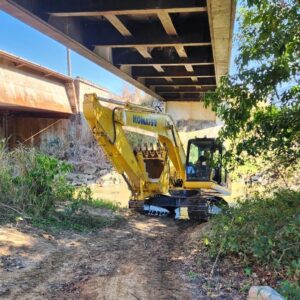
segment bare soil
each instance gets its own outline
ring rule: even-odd
[[[108,300],[123,299],[127,300],[136,299],[144,300],[159,299],[245,299],[245,293],[241,291],[242,287],[241,271],[239,267],[227,266],[225,271],[217,264],[215,274],[210,278],[212,262],[199,242],[207,224],[193,224],[188,221],[177,221],[167,218],[152,218],[136,214],[127,214],[124,220],[115,227],[101,229],[85,234],[79,234],[67,232],[54,236],[46,232],[24,225],[20,227],[6,226],[0,227],[0,299],[104,299]]]

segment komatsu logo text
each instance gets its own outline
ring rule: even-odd
[[[144,125],[155,127],[157,127],[157,120],[148,118],[144,118],[140,116],[135,116],[134,114],[133,119],[133,123]]]

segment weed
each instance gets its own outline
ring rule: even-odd
[[[49,230],[53,230],[72,229],[78,231],[88,230],[114,224],[120,217],[114,217],[92,216],[88,213],[87,207],[104,208],[114,211],[118,210],[118,205],[109,201],[101,200],[94,200],[91,189],[87,187],[81,188],[76,192],[74,187],[66,181],[66,175],[71,169],[70,165],[51,156],[38,152],[36,149],[20,147],[11,152],[6,151],[4,146],[0,143],[0,214],[1,222],[11,222],[16,221],[17,216],[25,217],[35,226]],[[64,211],[57,211],[57,204],[61,204],[67,202],[70,204],[64,205]]]
[[[245,274],[249,276],[251,273],[251,266],[261,266],[281,274],[286,279],[296,283],[300,281],[300,260],[299,256],[300,250],[300,193],[288,190],[282,190],[267,198],[263,198],[258,196],[246,201],[239,201],[235,207],[231,207],[227,212],[219,215],[212,219],[212,225],[210,230],[204,238],[211,255],[215,257],[220,251],[222,256],[229,255],[236,257],[245,265]]]
[[[288,300],[299,300],[300,298],[300,286],[295,283],[288,281],[282,281],[279,285],[279,292]]]
[[[198,278],[198,273],[197,273],[193,271],[189,271],[188,274],[189,279],[192,281]]]
[[[93,198],[91,189],[88,187],[82,187],[84,188],[80,188],[77,194],[76,199],[77,201],[81,201],[82,203],[87,205],[91,207],[98,208],[103,208],[108,209],[115,212],[116,211],[120,208],[119,204],[115,202],[113,202],[109,200],[99,199],[95,199]]]

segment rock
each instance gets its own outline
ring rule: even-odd
[[[82,174],[70,173],[72,174],[68,174],[67,178],[71,183],[72,185],[77,186],[86,185],[94,181],[95,180],[95,176],[94,175],[86,174]]]
[[[110,172],[111,171],[107,169],[103,169],[98,172],[99,174],[99,176],[103,176]]]
[[[268,286],[252,286],[249,291],[248,296],[248,300],[284,300],[284,298],[278,293],[275,290]]]
[[[97,169],[97,167],[93,165],[89,164],[86,165],[85,164],[82,170],[83,173],[86,174],[92,175],[96,173]]]
[[[0,284],[0,296],[2,296],[9,295],[10,293],[10,289],[4,285],[2,284]]]

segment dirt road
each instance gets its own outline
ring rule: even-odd
[[[65,233],[55,237],[43,232],[38,232],[26,227],[21,229],[11,228],[7,226],[0,228],[0,298],[7,299],[103,299],[109,300],[122,299],[128,300],[175,299],[242,299],[240,293],[223,290],[213,294],[208,290],[206,276],[191,271],[195,262],[194,257],[197,253],[194,243],[198,242],[204,224],[195,226],[187,221],[176,222],[168,218],[151,218],[140,215],[130,215],[115,228],[107,228],[91,233],[83,235],[72,233]],[[210,264],[203,263],[202,268],[210,269]]]

